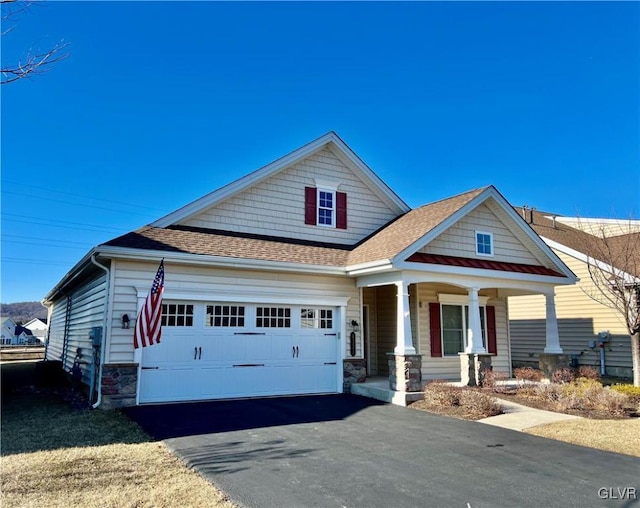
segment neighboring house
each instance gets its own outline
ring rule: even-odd
[[[47,324],[39,318],[34,318],[25,324],[24,327],[32,332],[34,338],[40,343],[44,344],[48,328]]]
[[[601,370],[603,357],[606,374],[627,377],[632,377],[631,343],[626,326],[619,312],[593,300],[589,295],[594,290],[588,269],[589,248],[604,231],[605,236],[614,237],[613,247],[618,242],[624,242],[627,235],[640,233],[640,221],[563,217],[548,213],[519,208],[517,210],[555,253],[580,279],[577,285],[558,287],[556,291],[556,309],[561,349],[572,358],[574,364],[592,366]],[[509,319],[512,344],[512,359],[514,367],[538,364],[538,357],[545,347],[545,300],[538,295],[509,298]]]
[[[0,345],[16,345],[31,344],[34,339],[32,331],[20,325],[18,325],[9,317],[2,317],[1,320]]]
[[[368,376],[387,376],[397,392],[421,390],[423,379],[460,379],[472,372],[466,363],[490,360],[495,370],[510,372],[511,346],[508,331],[507,296],[523,294],[546,294],[548,311],[547,350],[559,349],[555,326],[553,292],[557,286],[576,283],[575,276],[491,185],[414,209],[409,208],[333,131],[268,165],[193,202],[143,228],[94,247],[49,293],[43,302],[49,307],[47,359],[60,360],[69,372],[74,362],[82,368],[82,380],[97,391],[96,404],[105,407],[147,403],[240,397],[342,392]],[[134,351],[133,338],[135,315],[142,306],[161,258],[165,267],[162,343]]]

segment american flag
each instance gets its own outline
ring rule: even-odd
[[[162,260],[158,269],[151,288],[142,308],[137,317],[134,335],[134,348],[144,347],[152,345],[160,342],[161,336],[162,298],[164,287],[164,266]]]

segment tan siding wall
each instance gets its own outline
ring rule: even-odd
[[[46,359],[51,360],[61,360],[63,355],[63,350],[67,301],[66,297],[62,297],[54,302],[49,325],[49,337],[46,350]]]
[[[360,303],[359,292],[353,280],[342,277],[288,274],[242,270],[228,270],[215,268],[195,267],[165,263],[165,290],[169,296],[171,291],[194,295],[192,301],[221,300],[225,291],[245,292],[249,295],[262,291],[268,293],[280,293],[284,296],[292,299],[291,304],[296,303],[295,294],[302,294],[309,297],[349,297],[346,320],[348,324],[352,320],[360,321]],[[119,261],[116,266],[110,341],[106,363],[132,362],[134,360],[132,343],[133,329],[123,330],[120,325],[121,316],[126,313],[134,321],[137,308],[137,288],[146,292],[152,281],[157,265],[153,263],[123,262]],[[361,333],[358,341],[356,358],[361,358],[363,354]],[[345,339],[345,358],[349,357],[349,341]],[[251,303],[251,297],[247,296],[247,302]],[[350,331],[347,325],[347,339]]]
[[[435,254],[465,257],[477,257],[497,261],[530,264],[538,264],[538,261],[525,245],[500,221],[487,205],[482,204],[448,229],[424,248],[422,252]],[[494,257],[480,256],[476,255],[475,230],[493,233]]]
[[[460,380],[460,357],[438,357],[432,358],[430,352],[430,342],[431,338],[430,329],[429,302],[438,302],[438,293],[467,295],[467,293],[451,286],[430,284],[420,284],[418,288],[418,309],[420,335],[418,339],[422,356],[422,362],[423,380],[437,379]],[[481,291],[480,296],[490,296],[487,304],[496,307],[496,321],[498,354],[492,358],[492,366],[496,371],[509,372],[510,370],[506,300],[493,297],[495,292]]]
[[[377,360],[378,354],[377,307],[377,291],[373,288],[363,288],[363,304],[368,306],[369,311],[368,315],[369,321],[368,325],[369,343],[368,345],[369,351],[367,368],[369,376],[378,376],[378,367]]]
[[[571,286],[561,286],[556,288],[556,310],[561,346],[566,354],[580,354],[579,363],[587,365],[599,365],[599,351],[588,347],[589,341],[596,340],[598,331],[609,330],[612,336],[611,341],[605,351],[605,366],[631,368],[630,341],[624,325],[616,312],[596,302],[586,295],[592,286],[586,263],[563,253],[555,252],[580,279],[578,284]],[[512,343],[512,356],[514,363],[523,362],[537,362],[539,353],[543,352],[545,345],[545,330],[546,316],[544,295],[509,298],[509,312]]]
[[[52,326],[47,355],[48,359],[62,360],[64,371],[71,372],[78,348],[81,352],[79,359],[82,372],[82,379],[84,383],[89,384],[93,350],[89,334],[93,327],[103,326],[106,288],[106,276],[102,275],[89,281],[72,291],[69,295],[70,302],[69,318],[66,324],[66,341],[65,337],[65,325],[67,305],[67,299],[63,298],[55,302],[52,314]]]
[[[377,314],[377,365],[378,375],[385,376],[389,374],[387,353],[393,352],[396,344],[396,336],[397,310],[396,306],[397,292],[397,287],[393,284],[376,288]]]
[[[186,225],[300,239],[350,244],[357,242],[394,218],[396,213],[382,201],[329,150],[325,148],[301,162],[198,215],[181,223]],[[339,183],[338,191],[347,193],[348,217],[348,230],[305,225],[304,186],[314,186],[316,179]]]

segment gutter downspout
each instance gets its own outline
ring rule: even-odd
[[[103,332],[101,337],[100,364],[98,375],[98,394],[96,402],[92,406],[93,409],[98,408],[101,403],[102,397],[101,388],[103,367],[106,353],[105,343],[107,334],[108,316],[109,290],[110,286],[110,269],[96,261],[95,254],[91,254],[90,260],[92,264],[105,271],[106,279],[104,313],[103,324]],[[95,372],[92,377],[92,384],[95,388]],[[92,388],[90,395],[92,398],[93,394],[93,390]]]

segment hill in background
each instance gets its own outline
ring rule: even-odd
[[[37,318],[46,321],[47,315],[47,308],[43,306],[40,302],[34,301],[32,302],[22,302],[5,304],[5,303],[0,304],[0,315],[3,317],[11,317],[15,323],[26,323],[32,319]]]

